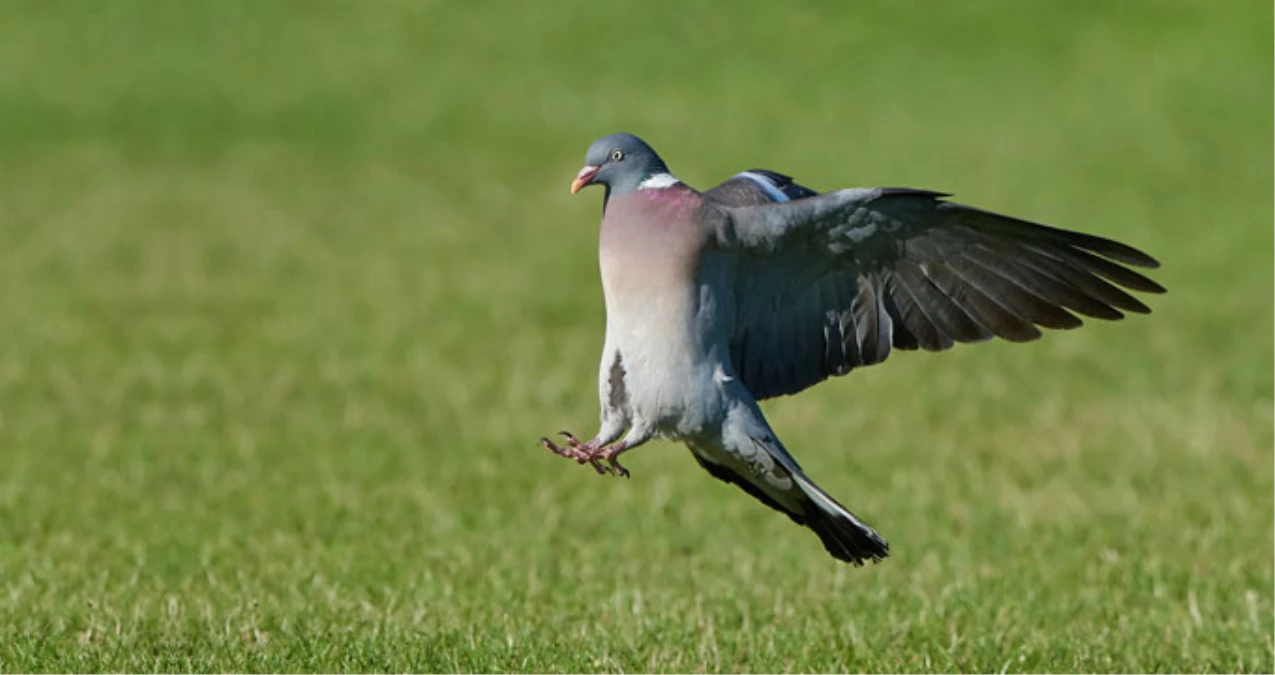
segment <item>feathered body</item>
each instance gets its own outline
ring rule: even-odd
[[[748,170],[703,195],[675,179],[652,149],[634,136],[616,135],[595,142],[573,190],[595,182],[608,186],[599,240],[599,262],[607,313],[607,328],[598,381],[602,423],[594,439],[561,448],[542,438],[546,447],[602,470],[601,458],[625,476],[615,457],[658,436],[685,443],[706,470],[813,530],[833,557],[856,564],[885,557],[889,547],[879,535],[810,480],[767,423],[757,401],[800,391],[825,379],[885,360],[893,348],[938,350],[997,337],[1017,341],[1039,338],[1039,328],[1071,328],[1081,324],[1071,311],[1108,320],[1149,309],[1117,286],[1148,292],[1164,291],[1158,284],[1121,265],[1156,266],[1151,257],[1118,242],[1013,219],[944,201],[942,193],[901,188],[843,190],[821,195],[776,172]]]

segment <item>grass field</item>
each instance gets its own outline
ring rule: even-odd
[[[33,0],[0,4],[0,636],[0,671],[407,671],[1272,671],[1275,544],[1272,413],[1272,17],[1269,3],[1144,1],[740,4],[731,9],[699,2],[504,4],[492,2],[109,2]],[[661,442],[630,454],[631,481],[606,479],[541,451],[536,437],[563,428],[592,432],[603,313],[595,257],[599,193],[566,194],[591,139],[620,129],[646,136],[685,180],[705,187],[751,165],[783,170],[818,188],[891,183],[951,191],[966,203],[1127,240],[1162,260],[1154,315],[1049,335],[1038,344],[965,347],[940,355],[907,354],[765,407],[774,426],[817,480],[891,539],[892,558],[860,570],[831,561],[811,534],[702,472],[682,448]]]

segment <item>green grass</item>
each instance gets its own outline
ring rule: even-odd
[[[1273,667],[1272,120],[1271,8],[1267,2],[1120,2],[817,3],[730,9],[699,2],[525,4],[416,2],[30,2],[0,7],[0,558],[0,671],[353,671],[1271,671]],[[814,477],[891,539],[893,557],[865,570],[835,564],[811,534],[701,471],[683,449],[662,442],[631,454],[632,481],[603,479],[539,450],[536,437],[563,428],[592,432],[603,313],[595,257],[598,193],[566,194],[590,140],[618,129],[642,133],[686,180],[705,187],[747,166],[771,166],[819,188],[892,183],[952,191],[967,203],[1127,240],[1161,258],[1168,295],[1150,299],[1156,314],[1052,335],[1033,345],[980,345],[937,355],[907,354],[766,407],[775,427]]]

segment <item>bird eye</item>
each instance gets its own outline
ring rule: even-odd
[[[610,156],[611,161],[616,162],[621,161],[624,157],[624,153],[619,149],[612,149]]]

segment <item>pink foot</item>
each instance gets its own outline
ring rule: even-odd
[[[598,444],[593,440],[586,442],[579,441],[573,434],[564,430],[557,432],[566,439],[567,445],[576,450],[589,454],[596,452]]]
[[[596,455],[608,462],[610,470],[617,476],[626,478],[630,477],[630,472],[618,462],[618,456],[629,448],[623,441],[607,448]]]
[[[596,438],[585,443],[580,441],[568,431],[561,431],[558,433],[566,439],[566,445],[560,446],[543,436],[540,440],[541,445],[557,455],[575,460],[579,464],[589,463],[599,474],[611,474],[621,477],[630,477],[630,472],[618,462],[618,456],[629,449],[629,445],[622,441],[605,448],[601,447]],[[606,460],[606,465],[602,464]]]
[[[596,449],[588,444],[579,442],[573,435],[564,431],[559,433],[567,439],[566,446],[559,446],[546,437],[540,437],[540,444],[548,450],[562,457],[574,460],[580,464],[589,463],[600,475],[610,472],[610,467],[601,464],[599,454]]]

